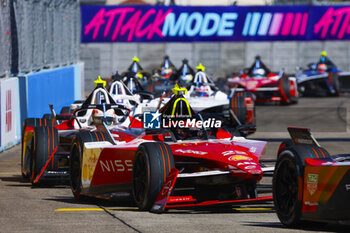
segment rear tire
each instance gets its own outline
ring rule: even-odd
[[[81,195],[83,190],[82,183],[82,167],[83,155],[84,143],[87,142],[108,141],[111,142],[110,136],[106,133],[96,131],[92,132],[88,130],[82,130],[77,133],[78,134],[74,137],[70,155],[69,169],[70,175],[70,183],[71,189],[75,199],[79,200],[83,199]]]
[[[279,81],[279,85],[282,98],[282,99],[281,103],[286,104],[290,104],[291,102],[290,89],[289,82],[289,78],[286,76],[282,76]]]
[[[149,210],[154,203],[170,171],[175,165],[173,156],[170,146],[162,142],[147,142],[141,144],[138,148],[136,152],[133,167],[133,188],[132,192],[136,204],[140,210]]]
[[[40,182],[40,177],[38,177],[41,173],[47,162],[51,156],[55,151],[58,145],[58,132],[56,128],[52,127],[47,127],[44,126],[40,127],[35,127],[34,131],[33,144],[34,148],[33,149],[33,156],[31,160],[32,168],[32,172],[31,181],[33,185]],[[51,164],[52,168],[54,167],[54,163]],[[51,165],[49,163],[48,167]]]
[[[34,132],[32,131],[27,131],[27,128],[30,127],[49,126],[53,126],[54,122],[53,121],[49,119],[33,118],[29,118],[25,119],[22,125],[22,142],[21,165],[21,169],[22,177],[25,178],[30,178],[30,177],[32,173],[32,164],[33,149],[34,147],[33,142]]]
[[[238,118],[239,122],[234,118],[236,117],[231,116],[231,120],[233,124],[234,128],[235,127],[241,124],[250,124],[255,125],[255,111],[254,100],[253,96],[251,92],[235,92],[233,96],[230,100],[230,108],[236,116]],[[248,113],[247,108],[245,105],[245,98],[248,98],[249,96],[252,100],[253,108],[253,113],[250,113],[252,115],[249,115],[249,112]]]

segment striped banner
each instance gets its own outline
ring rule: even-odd
[[[284,6],[238,7],[234,6],[224,7],[188,7],[172,6],[168,7],[162,6],[113,6],[81,5],[82,29],[81,33],[82,43],[101,42],[182,42],[211,41],[258,41],[297,40],[301,41],[320,40],[350,40],[350,6],[304,6],[300,5]]]

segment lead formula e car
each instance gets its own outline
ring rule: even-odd
[[[69,163],[70,147],[71,141],[75,134],[85,129],[90,130],[95,128],[94,120],[103,113],[109,124],[116,123],[128,116],[129,110],[122,105],[118,105],[103,86],[98,85],[86,100],[82,104],[74,103],[75,112],[71,114],[64,114],[56,115],[52,107],[52,115],[47,118],[28,118],[23,122],[22,137],[21,168],[23,178],[29,178],[33,185],[47,183],[56,183],[56,181],[68,181],[69,171],[68,173]],[[91,134],[91,140],[99,136],[97,134]]]
[[[271,200],[271,196],[257,196],[256,184],[262,177],[264,171],[271,168],[262,168],[259,163],[259,159],[263,152],[266,145],[264,141],[249,140],[242,137],[236,137],[227,131],[214,119],[203,120],[200,114],[195,113],[182,94],[173,96],[158,112],[144,113],[142,122],[144,129],[131,126],[125,127],[114,126],[110,128],[105,125],[103,118],[94,130],[78,132],[71,143],[70,170],[71,188],[75,198],[79,199],[85,196],[90,196],[109,199],[123,196],[132,196],[139,209],[161,213],[167,208],[253,202]],[[92,140],[90,135],[100,135]],[[175,109],[173,103],[179,103]],[[236,130],[242,130],[243,126]],[[135,118],[132,122],[139,120]]]
[[[337,223],[350,225],[350,205],[349,201],[350,193],[350,155],[331,155],[323,148],[319,144],[312,135],[309,129],[299,128],[288,128],[290,134],[292,139],[282,143],[279,149],[278,157],[273,178],[273,195],[276,212],[282,224],[289,227],[296,227],[308,225],[319,226],[322,222],[326,223]],[[321,222],[317,224],[314,222]]]

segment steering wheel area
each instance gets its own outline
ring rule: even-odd
[[[127,116],[129,116],[131,110],[123,105],[117,104],[107,104],[91,104],[85,107],[74,112],[74,115],[79,124],[81,128],[87,127],[92,125],[105,123],[108,125],[116,124],[125,120]]]

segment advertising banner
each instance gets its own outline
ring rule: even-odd
[[[9,78],[7,79],[0,79],[0,94],[1,92],[0,100],[1,104],[0,105],[0,112],[1,118],[0,116],[1,123],[0,121],[1,128],[0,126],[1,132],[1,142],[0,147],[5,147],[8,145],[19,139],[16,137],[17,133],[17,125],[16,127],[17,122],[16,115],[17,115],[16,110],[18,102],[17,98],[18,90],[18,78]]]
[[[323,40],[350,40],[350,6],[305,6],[301,5],[285,6],[265,6],[243,7],[232,6],[224,7],[210,7],[150,6],[121,6],[81,5],[82,27],[81,35],[82,43],[103,42],[198,42],[219,41],[223,42],[242,41],[284,41],[296,40],[300,41]]]
[[[24,84],[26,96],[27,99],[22,101],[27,104],[22,110],[26,111],[23,116],[23,120],[28,117],[35,117],[40,118],[47,113],[51,113],[49,106],[49,104],[53,104],[55,111],[59,113],[62,107],[67,106],[74,102],[74,96],[75,98],[74,89],[75,91],[74,83],[75,85],[74,74],[75,76],[74,66],[59,68],[36,73],[29,74],[23,78],[25,80],[19,82]]]

